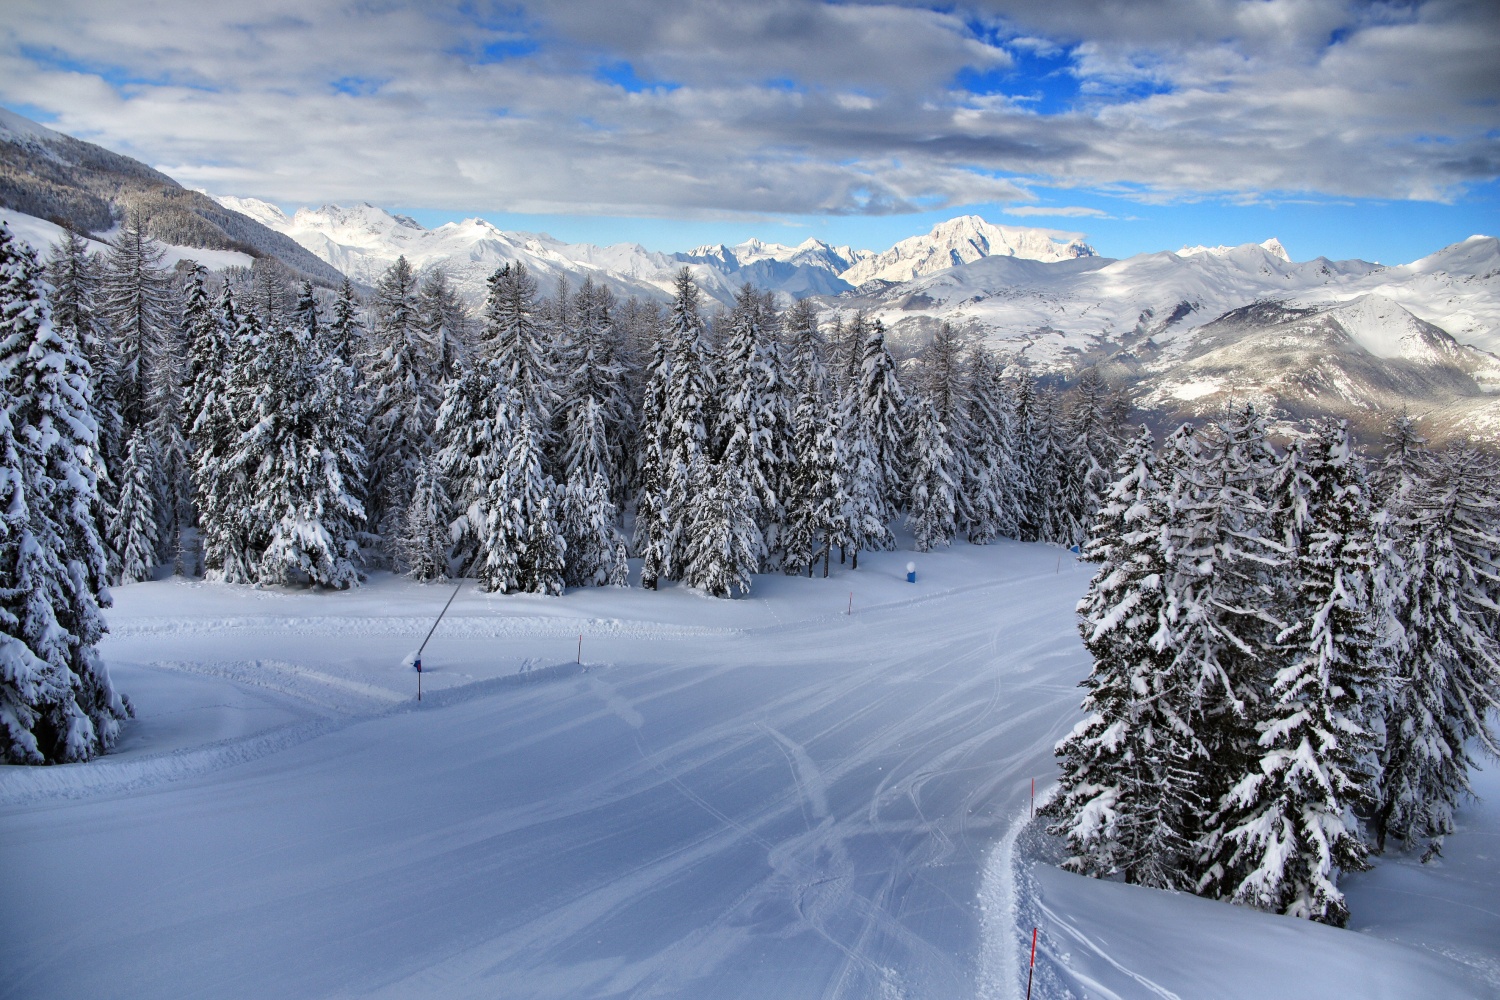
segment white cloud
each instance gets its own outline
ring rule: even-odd
[[[444,4],[323,5],[270,0],[242,9],[180,1],[106,6],[77,0],[20,0],[0,32],[0,100],[57,113],[57,127],[162,165],[182,182],[287,202],[358,199],[437,209],[666,215],[886,213],[990,202],[1019,203],[1012,214],[1089,216],[1096,210],[1032,206],[1031,183],[1144,191],[1143,199],[1284,193],[1447,198],[1459,185],[1500,175],[1496,15],[1489,5],[1440,0],[1414,7],[1312,0],[1035,3],[977,1],[952,12],[880,3],[580,0],[509,7]],[[1035,53],[1069,56],[1081,97],[1073,111],[1041,113],[1002,95],[969,95],[952,88],[961,70],[1000,71]],[[634,92],[614,79],[658,84]]]

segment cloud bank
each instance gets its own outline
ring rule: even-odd
[[[12,0],[0,31],[0,103],[54,116],[54,127],[139,156],[192,186],[289,202],[356,199],[455,211],[667,216],[891,214],[973,204],[1009,204],[1017,214],[1096,214],[1038,207],[1037,187],[1090,189],[1149,200],[1201,198],[1362,197],[1444,200],[1500,174],[1500,14],[1492,2],[1356,3],[1333,0],[1096,0],[1080,3],[976,2],[938,9],[895,3],[573,0],[567,3],[473,4],[264,0],[253,5]]]

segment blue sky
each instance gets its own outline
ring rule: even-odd
[[[1500,235],[1500,89],[1498,5],[1464,0],[1376,3],[1332,0],[1091,0],[1046,6],[1013,0],[924,5],[803,0],[575,0],[565,3],[312,4],[266,0],[244,10],[175,0],[124,5],[76,0],[14,0],[0,29],[0,103],[64,131],[140,158],[193,187],[281,204],[369,201],[432,224],[478,214],[502,226],[602,244],[630,239],[661,250],[756,237],[794,243],[810,237],[878,249],[960,213],[1082,236],[1108,256],[1279,237],[1294,256],[1408,261],[1477,232]]]

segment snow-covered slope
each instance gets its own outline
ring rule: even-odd
[[[1358,933],[1184,896],[1080,878],[1048,869],[1027,809],[1032,778],[1043,794],[1054,779],[1053,743],[1076,724],[1087,661],[1072,613],[1091,571],[1050,547],[1006,542],[930,553],[871,553],[827,580],[760,575],[748,600],[714,601],[680,588],[572,591],[560,598],[461,592],[427,648],[422,703],[400,653],[418,645],[450,591],[381,575],[356,592],[312,593],[165,581],[118,588],[102,653],[139,709],[116,754],[86,765],[0,769],[0,877],[0,960],[7,997],[376,997],[780,1000],[925,997],[1020,1000],[1033,925],[1040,929],[1036,997],[1493,997],[1500,967],[1495,865],[1485,861],[1500,815],[1464,804],[1441,865],[1418,865],[1392,853],[1346,883]],[[918,583],[906,584],[904,564],[918,559]]]
[[[0,208],[0,218],[12,232],[32,246],[40,259],[45,260],[52,245],[63,238],[67,231],[54,223],[12,210]],[[221,270],[227,267],[252,267],[255,258],[242,252],[163,244],[163,266],[170,267],[183,260],[192,260],[211,270]],[[88,239],[90,253],[104,253],[110,249],[109,244],[99,239]]]
[[[872,281],[904,282],[958,265],[993,256],[1053,262],[1093,256],[1093,249],[1077,240],[1057,240],[1046,230],[995,225],[970,214],[940,224],[927,234],[902,240],[886,252],[863,259],[839,275],[853,287]]]

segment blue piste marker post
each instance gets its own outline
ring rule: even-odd
[[[908,562],[906,567],[907,571],[907,582],[912,583],[916,583],[916,566],[914,562]]]

